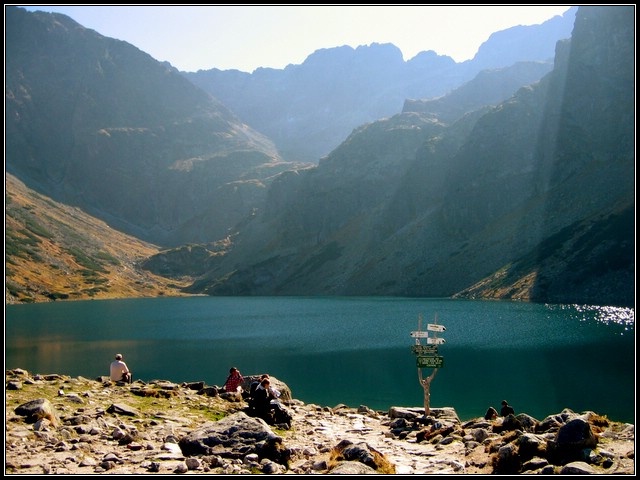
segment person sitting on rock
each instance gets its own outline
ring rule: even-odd
[[[223,386],[225,392],[230,393],[242,393],[242,383],[244,382],[244,378],[236,367],[231,367],[227,378]]]
[[[250,406],[250,414],[261,418],[270,425],[278,425],[288,430],[291,426],[292,415],[280,404],[278,399],[280,392],[271,386],[268,375],[263,375],[260,385],[256,388],[251,399]]]
[[[248,399],[252,399],[257,388],[259,388],[261,385],[262,380],[266,379],[270,379],[268,374],[262,374],[258,379],[251,382],[248,394]]]
[[[248,393],[243,393],[243,396],[249,405],[250,409],[253,409],[253,401],[254,395],[256,390],[263,388],[261,382],[265,379],[270,379],[270,375],[265,373],[261,375],[258,379],[251,382]],[[271,384],[270,385],[269,389],[273,397],[278,398],[281,396],[280,391]]]
[[[115,359],[110,365],[110,378],[112,381],[119,382],[132,383],[132,376],[131,372],[126,364],[123,360],[122,354],[117,353]]]
[[[271,400],[275,398],[270,390],[270,382],[269,378],[263,378],[255,389],[252,396],[251,406],[254,414],[264,420],[268,423],[273,424],[273,419]]]
[[[501,403],[502,407],[501,408],[501,417],[505,417],[511,414],[511,415],[515,415],[515,413],[513,407],[509,405],[507,401],[503,400]]]

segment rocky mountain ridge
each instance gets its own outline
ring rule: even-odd
[[[244,124],[224,105],[191,83],[169,64],[157,61],[128,43],[105,37],[78,24],[65,15],[28,11],[10,5],[5,11],[6,36],[5,141],[6,171],[15,175],[31,188],[59,202],[78,207],[125,233],[155,244],[175,246],[195,241],[204,242],[223,238],[231,227],[250,215],[263,198],[270,179],[280,172],[301,166],[301,162],[285,162],[279,155],[272,141]]]
[[[316,163],[344,141],[355,127],[400,113],[406,99],[420,99],[440,97],[470,81],[483,70],[503,69],[519,62],[548,63],[553,59],[556,42],[570,37],[577,9],[573,6],[561,16],[554,17],[538,25],[516,26],[492,34],[480,47],[473,59],[458,64],[450,57],[429,50],[420,52],[415,57],[405,60],[400,50],[393,44],[377,43],[355,47],[345,46],[316,50],[301,65],[289,65],[283,69],[260,68],[251,73],[229,70],[212,69],[182,73],[191,81],[220,100],[240,116],[249,125],[271,138],[285,158]]]

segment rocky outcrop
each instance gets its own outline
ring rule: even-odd
[[[428,417],[420,407],[392,407],[387,411],[374,411],[364,406],[354,408],[343,405],[322,407],[293,399],[285,403],[294,416],[290,430],[281,430],[245,413],[246,403],[215,394],[220,388],[197,382],[174,383],[166,381],[124,383],[116,384],[101,376],[95,380],[61,375],[33,375],[21,369],[6,371],[6,401],[5,472],[11,474],[97,474],[198,473],[237,474],[241,473],[302,474],[374,473],[379,474],[569,474],[573,473],[634,474],[634,426],[615,422],[591,412],[575,413],[568,409],[539,421],[525,414],[489,421],[479,418],[461,422],[453,408],[432,408]],[[36,411],[46,411],[52,415],[38,415]],[[59,417],[59,424],[46,417]],[[32,423],[34,415],[41,418]]]

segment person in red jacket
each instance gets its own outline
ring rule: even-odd
[[[242,393],[242,383],[245,381],[239,370],[235,367],[231,367],[227,378],[223,386],[226,392],[231,393]]]

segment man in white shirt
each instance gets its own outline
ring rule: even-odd
[[[131,383],[132,378],[131,373],[126,363],[122,360],[123,356],[120,354],[116,354],[115,359],[110,365],[110,379],[113,381],[122,381],[127,383]]]

